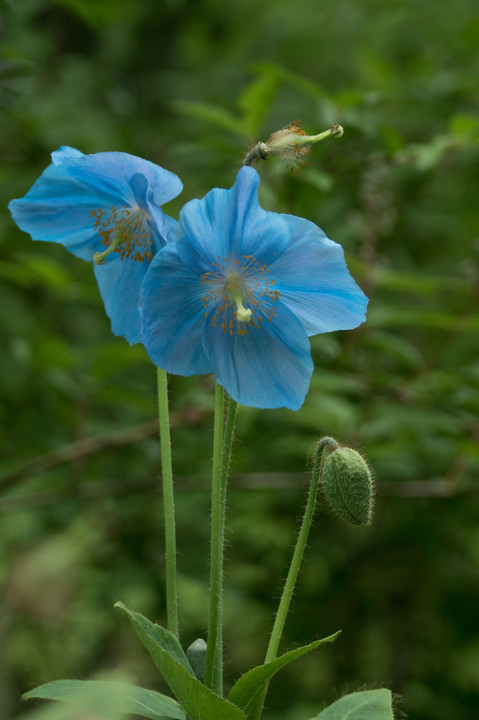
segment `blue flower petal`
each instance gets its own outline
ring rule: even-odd
[[[136,174],[144,175],[150,184],[152,191],[152,199],[156,205],[160,206],[177,196],[181,191],[183,187],[181,180],[173,173],[148,161],[126,153],[118,152],[106,152],[72,157],[61,150],[52,154],[53,163],[70,177],[95,188],[102,193],[116,197],[120,202],[135,205],[135,194],[130,184],[131,178]]]
[[[147,211],[149,210],[148,199],[148,195],[152,194],[150,190],[149,183],[146,177],[141,173],[135,173],[130,179],[129,183],[134,195],[136,205],[143,210]]]
[[[161,247],[165,245],[172,229],[176,232],[177,221],[173,221],[154,201],[153,196],[153,191],[147,178],[143,174],[137,173],[132,176],[130,181],[130,185],[135,197],[135,202],[138,207],[146,212],[147,221],[152,236],[156,237],[159,242]]]
[[[43,173],[24,198],[11,201],[9,208],[15,221],[21,229],[29,233],[34,240],[49,241],[62,244],[73,254],[91,262],[95,253],[105,249],[100,227],[95,227],[95,220],[100,217],[107,218],[114,209],[120,218],[122,209],[139,207],[144,210],[149,233],[161,246],[166,243],[171,227],[169,220],[158,204],[164,198],[170,199],[181,190],[182,184],[174,174],[141,159],[124,153],[100,153],[96,155],[84,155],[76,149],[64,146],[52,154],[53,162]],[[129,179],[121,182],[121,173]],[[134,170],[143,170],[146,175]]]
[[[141,316],[139,306],[141,287],[150,266],[148,261],[139,262],[129,257],[121,258],[119,253],[114,252],[107,256],[104,263],[100,265],[94,264],[94,270],[97,282],[106,312],[111,321],[111,327],[113,334],[125,337],[131,345],[142,342],[142,335]],[[166,215],[165,230],[173,233],[177,222]],[[162,245],[153,234],[151,250],[154,257],[162,246]]]
[[[193,200],[186,204],[180,213],[178,235],[178,252],[185,263],[192,269],[211,270],[211,263],[221,258],[222,260],[234,253],[240,261],[246,256],[257,257],[260,263],[270,263],[282,254],[288,243],[290,232],[281,215],[263,210],[259,204],[257,193],[259,182],[259,174],[252,167],[243,167],[239,172],[235,183],[230,190],[213,188],[202,200]]]
[[[150,356],[156,365],[171,373],[187,376],[212,372],[212,367],[203,350],[202,335],[205,321],[203,305],[200,300],[203,291],[200,278],[186,267],[178,256],[176,245],[172,244],[165,247],[156,255],[151,264],[144,281],[140,301],[143,329],[143,341]]]
[[[213,321],[213,311],[206,320],[204,339],[205,351],[211,361],[216,380],[224,387],[233,399],[244,405],[265,408],[286,407],[297,411],[303,403],[308,389],[313,368],[308,337],[302,325],[287,308],[278,303],[275,306],[275,316],[271,322],[264,322],[259,327],[247,322],[243,324],[248,334],[239,334],[236,329],[236,324],[231,313],[232,329],[231,334]]]
[[[355,328],[364,321],[368,300],[349,273],[344,257],[344,252],[341,246],[327,238],[323,231],[313,223],[305,219],[289,215],[282,215],[292,234],[291,243],[278,260],[270,266],[271,277],[275,279],[275,288],[280,294],[280,301],[288,306],[302,323],[309,336],[318,333]]]
[[[113,198],[101,194],[94,188],[90,188],[67,176],[53,165],[50,165],[35,183],[24,198],[12,200],[8,206],[14,220],[21,230],[29,233],[34,240],[57,242],[63,244],[69,251],[85,260],[91,260],[96,247],[90,247],[88,243],[100,244],[97,232],[93,228],[91,213],[92,208],[103,208],[112,204]]]
[[[83,153],[75,148],[68,146],[61,146],[60,148],[52,153],[52,159],[55,158],[56,162],[77,158],[86,156]]]
[[[141,320],[138,305],[141,286],[149,264],[136,262],[130,258],[122,260],[118,257],[109,256],[103,265],[94,264],[94,270],[97,282],[106,312],[111,321],[111,328],[114,335],[125,337],[131,346],[142,341],[141,326]]]

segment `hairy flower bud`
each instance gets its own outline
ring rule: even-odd
[[[367,525],[371,522],[373,505],[373,480],[371,472],[364,458],[356,451],[350,448],[339,446],[328,454],[322,466],[321,483],[324,496],[330,508],[337,517],[352,525]]]

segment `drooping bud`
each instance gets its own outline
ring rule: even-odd
[[[197,679],[204,683],[205,675],[207,644],[202,638],[198,638],[187,648],[186,653],[188,659]]]
[[[338,446],[327,455],[323,463],[321,471],[321,484],[325,499],[333,513],[339,518],[351,525],[368,525],[372,518],[374,482],[369,466],[359,452],[350,448]]]

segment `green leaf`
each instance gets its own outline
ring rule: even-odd
[[[269,67],[270,72],[275,72],[280,75],[281,79],[286,83],[300,90],[304,93],[316,99],[320,98],[324,100],[326,94],[323,88],[318,84],[312,81],[300,74],[295,73],[278,64],[270,63],[263,63],[255,65],[255,69],[264,71],[265,73]]]
[[[368,346],[372,351],[372,353],[381,358],[381,366],[387,365],[387,361],[389,357],[396,363],[412,370],[418,370],[422,365],[424,360],[419,349],[407,339],[391,332],[377,331],[372,330],[368,338]]]
[[[177,101],[173,103],[174,109],[179,113],[190,116],[191,118],[203,121],[213,126],[232,133],[239,136],[243,141],[247,133],[243,121],[234,114],[220,106],[204,103],[185,101]]]
[[[274,65],[267,65],[260,68],[260,75],[248,85],[239,98],[238,102],[238,106],[242,113],[245,125],[250,135],[254,137],[259,133],[263,121],[270,109],[280,82],[280,78],[278,70]]]
[[[155,661],[156,662],[155,656],[159,648],[184,668],[191,676],[195,677],[192,667],[176,636],[161,626],[152,623],[146,618],[139,613],[130,611],[123,603],[119,602],[114,605],[125,611],[130,617],[139,635]],[[147,633],[148,645],[145,641],[143,637]],[[142,635],[138,630],[141,629]]]
[[[392,695],[390,690],[384,688],[380,689],[352,693],[345,696],[333,703],[311,720],[393,720],[392,699]]]
[[[326,193],[331,191],[334,181],[332,175],[326,172],[313,169],[309,166],[302,174],[297,176],[298,180],[311,186],[321,193]]]
[[[253,702],[256,698],[263,690],[272,677],[283,667],[292,661],[304,655],[317,648],[321,645],[333,641],[337,638],[341,631],[339,631],[334,634],[326,638],[313,642],[308,645],[293,650],[270,662],[257,667],[244,674],[235,684],[232,688],[229,695],[228,700],[241,708],[246,712],[250,710]]]
[[[449,123],[450,129],[453,135],[461,137],[465,136],[479,137],[479,121],[476,116],[469,114],[456,114],[450,119]]]
[[[380,328],[403,327],[420,327],[431,328],[454,331],[458,326],[458,319],[457,314],[431,310],[420,309],[413,311],[409,308],[377,307],[372,309],[368,316],[368,320],[370,327]],[[475,315],[461,317],[460,324],[462,332],[477,332],[479,329],[479,318]]]
[[[86,23],[93,28],[97,28],[109,23],[113,22],[118,13],[118,4],[112,0],[103,0],[103,2],[96,2],[81,0],[57,0],[57,4],[64,6],[74,13]]]
[[[22,699],[40,699],[62,701],[88,708],[97,712],[107,706],[111,706],[113,697],[115,707],[119,709],[124,713],[134,713],[153,720],[185,720],[186,716],[177,702],[173,699],[157,692],[121,682],[94,680],[90,681],[72,680],[65,679],[44,684],[25,694]]]
[[[19,716],[16,716],[16,720],[78,720],[78,709],[69,704],[50,703],[46,703],[39,707],[32,710],[30,707],[28,712]],[[117,716],[118,720],[124,720],[124,715]],[[108,716],[108,720],[111,716],[111,712]],[[100,720],[106,720],[105,716]]]
[[[399,162],[415,166],[418,170],[426,172],[435,168],[440,162],[449,150],[456,149],[457,143],[456,139],[448,135],[439,135],[428,142],[420,144],[412,144],[400,150],[395,154]]]
[[[470,294],[473,287],[473,283],[465,281],[464,278],[453,277],[444,275],[425,275],[425,274],[402,271],[397,271],[378,267],[374,269],[374,283],[389,290],[393,290],[403,292],[412,292],[417,295],[421,295],[428,299],[444,293],[444,292],[451,293]],[[364,272],[364,267],[360,267],[359,263],[355,269],[358,272]],[[349,258],[349,264],[354,266],[355,262],[354,258]]]
[[[153,659],[164,678],[191,720],[245,720],[246,716],[239,708],[215,694],[195,677],[192,669],[176,637],[162,627],[152,623],[146,618],[140,614],[130,610],[122,603],[116,603],[115,607],[119,608],[126,612],[130,619],[135,630]]]

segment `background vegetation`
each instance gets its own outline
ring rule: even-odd
[[[1,0],[0,189],[1,460],[0,545],[0,716],[8,720],[19,712],[19,695],[36,684],[61,677],[87,677],[120,668],[148,687],[159,687],[157,673],[127,624],[111,610],[116,598],[159,621],[165,620],[158,445],[155,434],[155,373],[143,350],[111,335],[90,266],[51,244],[35,244],[15,227],[5,208],[11,197],[21,197],[48,163],[50,152],[65,143],[87,152],[121,150],[140,155],[176,172],[184,181],[185,192],[167,208],[175,217],[184,202],[217,186],[229,187],[246,147],[299,117],[308,131],[319,132],[338,119],[346,134],[316,147],[307,168],[294,175],[273,160],[261,167],[264,207],[307,217],[344,245],[351,270],[371,299],[368,323],[355,332],[313,338],[316,370],[307,402],[299,413],[241,408],[229,509],[226,650],[229,681],[263,658],[268,631],[297,526],[307,452],[322,433],[363,448],[377,474],[376,522],[369,529],[352,532],[319,512],[283,648],[343,629],[336,644],[288,668],[272,686],[268,718],[305,720],[344,691],[385,683],[404,697],[403,710],[416,720],[471,720],[479,715],[479,603],[478,446],[479,370],[478,315],[479,19],[476,0],[411,0],[263,1],[113,0]],[[183,644],[205,634],[207,593],[208,483],[212,418],[211,377],[171,380],[178,504]]]

